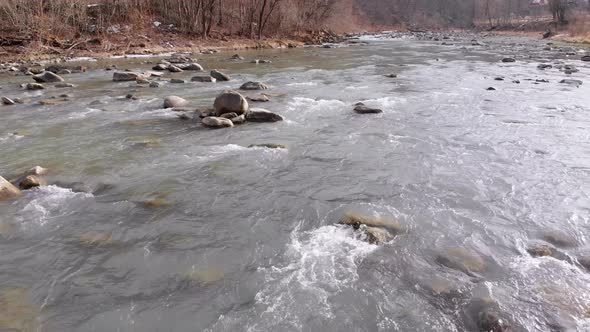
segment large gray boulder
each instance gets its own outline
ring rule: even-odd
[[[54,73],[49,71],[46,71],[38,75],[33,76],[33,78],[36,82],[43,83],[48,83],[63,82],[64,80],[63,78],[58,75]]]
[[[225,113],[234,112],[239,115],[243,114],[248,111],[249,107],[247,100],[239,93],[235,91],[228,90],[217,96],[214,102],[214,109],[216,115],[220,115]]]
[[[20,195],[21,193],[19,189],[2,177],[0,175],[0,200],[4,200],[16,197]]]
[[[273,122],[282,121],[283,117],[277,114],[261,108],[250,108],[245,114],[246,120],[252,122]]]
[[[187,105],[188,101],[183,98],[176,96],[169,96],[164,99],[164,105],[163,103],[164,108],[170,108],[183,107]]]
[[[269,88],[266,84],[259,82],[250,81],[245,83],[240,87],[240,90],[265,90]]]
[[[206,117],[201,120],[201,121],[204,126],[211,128],[220,128],[233,127],[233,122],[229,119],[218,117]]]
[[[143,79],[147,78],[147,76],[143,74],[135,72],[114,72],[113,75],[113,81],[117,82],[128,81],[136,81],[139,79]]]

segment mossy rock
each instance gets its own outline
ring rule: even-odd
[[[248,148],[259,147],[261,147],[273,149],[287,149],[287,147],[285,145],[272,143],[261,143],[259,144],[252,144],[248,146]]]
[[[394,220],[378,217],[374,217],[362,215],[358,213],[352,212],[348,212],[341,217],[339,221],[340,224],[348,225],[353,227],[357,230],[362,225],[369,227],[375,227],[382,228],[386,229],[394,235],[403,232],[403,228],[401,224]]]

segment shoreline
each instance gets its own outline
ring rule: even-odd
[[[104,44],[96,45],[79,49],[74,48],[66,49],[59,49],[43,45],[9,46],[0,47],[0,71],[3,67],[34,63],[60,63],[82,61],[91,61],[132,57],[155,57],[173,53],[209,54],[222,52],[263,49],[283,49],[336,43],[332,41],[323,41],[317,38],[318,44],[304,42],[309,36],[297,39],[291,38],[272,38],[260,40],[252,39],[229,39],[221,40],[217,39],[205,40],[178,35],[173,35],[172,41],[165,44],[159,43],[129,43],[125,46],[117,46],[112,50],[103,50]],[[546,39],[542,39],[542,31],[525,31],[513,29],[501,29],[492,31],[478,30],[463,30],[451,29],[435,30],[424,30],[419,33],[445,33],[450,34],[462,32],[471,33],[475,35],[489,35],[525,37],[534,39],[584,46],[590,46],[590,41],[585,37],[572,36],[566,33],[558,34]],[[347,40],[349,36],[363,36],[376,35],[392,31],[402,33],[412,34],[416,32],[405,29],[385,29],[377,31],[352,32],[330,36],[339,38],[339,43]],[[110,39],[103,43],[112,44]],[[90,45],[87,40],[84,45]]]

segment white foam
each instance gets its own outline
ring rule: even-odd
[[[88,193],[76,193],[69,189],[63,188],[53,185],[39,187],[25,192],[30,200],[21,211],[17,217],[21,222],[26,224],[31,223],[42,226],[46,224],[53,218],[58,217],[64,213],[73,202],[74,199],[82,199],[94,196]]]
[[[292,83],[286,85],[288,86],[316,86],[319,84],[316,82],[296,82],[298,83]]]
[[[265,305],[266,309],[261,315],[260,323],[264,326],[274,325],[279,322],[293,326],[302,326],[309,317],[319,314],[329,319],[334,317],[332,306],[329,302],[329,297],[344,288],[353,287],[354,282],[358,279],[357,265],[362,259],[375,250],[377,246],[361,240],[356,236],[351,228],[338,225],[330,225],[306,232],[301,232],[297,229],[293,231],[286,255],[288,262],[285,266],[273,266],[263,270],[265,274],[266,286],[255,297],[256,303]]]

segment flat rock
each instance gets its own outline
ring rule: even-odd
[[[536,67],[541,70],[548,69],[552,68],[552,65],[548,64],[540,64]]]
[[[282,116],[279,115],[264,109],[258,108],[250,108],[245,114],[246,120],[252,122],[275,122],[283,120]]]
[[[582,56],[581,61],[588,62],[590,62],[590,55],[584,55],[586,56]]]
[[[184,84],[185,82],[185,80],[179,79],[171,79],[170,82],[172,84]]]
[[[580,80],[572,79],[562,79],[559,83],[571,85],[579,86],[583,84],[584,83]]]
[[[179,64],[178,67],[183,70],[188,71],[203,71],[203,67],[200,64],[196,63],[190,63],[188,64]]]
[[[1,98],[2,104],[7,105],[14,105],[16,102],[12,99],[7,97],[3,97]]]
[[[482,272],[485,268],[485,263],[483,259],[478,255],[470,252],[465,249],[461,248],[450,248],[444,252],[437,255],[435,260],[438,263],[449,268],[460,271],[468,275],[473,276],[473,272]]]
[[[68,83],[61,82],[63,83],[58,83],[54,86],[57,88],[70,88],[74,87],[74,84]]]
[[[256,102],[266,102],[270,101],[270,98],[267,96],[263,94],[259,94],[261,95],[251,96],[246,97],[249,101]]]
[[[249,148],[260,147],[272,149],[287,149],[287,147],[285,145],[272,143],[261,143],[257,144],[251,144],[247,147]]]
[[[33,78],[36,82],[41,83],[50,83],[63,82],[64,80],[63,78],[58,75],[54,73],[49,71],[46,71],[38,75],[33,76]]]
[[[364,105],[356,105],[354,109],[355,112],[361,114],[375,114],[384,112],[381,109],[373,108],[368,107]]]
[[[259,82],[250,81],[245,83],[240,87],[240,90],[265,90],[269,88],[266,84]]]
[[[516,61],[516,59],[508,57],[509,58],[504,58],[503,57],[502,62],[507,63],[517,62]]]
[[[233,122],[229,119],[218,117],[206,117],[201,120],[201,121],[204,126],[211,128],[220,128],[233,127]]]
[[[374,227],[387,229],[389,231],[394,234],[398,234],[403,232],[403,229],[400,223],[394,220],[389,219],[385,218],[368,216],[362,215],[358,213],[352,212],[348,212],[339,219],[338,223],[351,226],[356,229],[359,229],[362,224],[368,227]]]
[[[176,96],[169,96],[164,99],[163,107],[166,108],[172,108],[183,107],[187,105],[188,101],[183,98]]]

